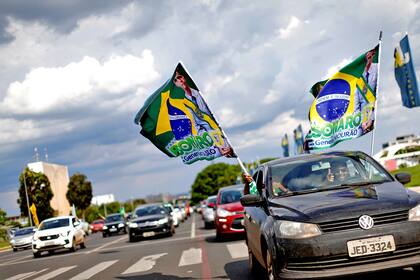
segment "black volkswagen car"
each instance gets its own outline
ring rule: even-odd
[[[123,214],[118,213],[108,215],[105,219],[105,223],[102,230],[102,234],[104,238],[113,234],[123,233],[127,233],[126,222],[126,221]]]
[[[302,279],[341,276],[411,266],[418,272],[420,261],[420,194],[406,188],[402,185],[411,181],[410,174],[402,173],[392,176],[374,160],[362,152],[332,152],[271,161],[260,166],[253,175],[259,194],[250,194],[242,197],[241,202],[245,207],[245,218],[246,240],[249,251],[249,264],[252,271],[258,271],[258,267],[266,270],[269,279]]]
[[[129,223],[129,241],[132,242],[141,237],[149,237],[162,234],[166,235],[171,236],[175,233],[175,228],[170,212],[161,204],[147,204],[138,207],[133,211],[132,218]]]

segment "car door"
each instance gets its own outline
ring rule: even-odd
[[[80,221],[73,217],[72,220],[72,227],[74,228],[75,232],[74,236],[77,244],[78,243],[81,242],[82,238],[82,234],[81,225]]]

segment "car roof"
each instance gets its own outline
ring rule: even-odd
[[[299,160],[314,160],[332,156],[347,156],[351,155],[352,156],[358,155],[359,156],[361,155],[366,156],[366,154],[362,152],[358,151],[332,151],[334,152],[329,152],[313,154],[304,154],[291,157],[283,158],[270,161],[263,164],[260,166],[270,166],[284,163],[293,162]]]

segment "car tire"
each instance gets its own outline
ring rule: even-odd
[[[108,234],[104,233],[102,234],[103,238],[106,238],[108,236],[106,235]]]
[[[204,227],[205,229],[209,229],[209,223],[205,222],[204,223]]]
[[[277,276],[277,272],[275,264],[274,266],[272,255],[269,249],[266,249],[266,276],[268,280],[277,280],[281,279]]]
[[[249,273],[255,276],[259,276],[263,270],[260,264],[250,249],[248,247],[248,263]]]
[[[75,239],[73,239],[72,243],[72,247],[70,249],[71,252],[76,252],[76,246],[75,242],[76,244]]]
[[[81,250],[82,249],[85,249],[86,248],[85,241],[83,241],[80,245]]]
[[[41,256],[40,252],[33,252],[34,259],[35,258],[39,258]]]
[[[13,252],[17,252],[19,250],[17,248],[13,248]]]
[[[223,236],[220,232],[216,231],[216,241],[220,241],[218,242],[223,241]]]
[[[130,234],[129,237],[129,242],[133,242],[137,241],[137,240],[136,236],[134,236]]]

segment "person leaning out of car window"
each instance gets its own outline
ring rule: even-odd
[[[243,173],[243,177],[245,182],[244,189],[244,195],[249,194],[259,194],[256,184],[252,177],[248,174],[247,173]],[[273,178],[272,183],[273,193],[277,195],[285,193],[291,193],[291,191],[286,188],[280,181],[275,178]]]

